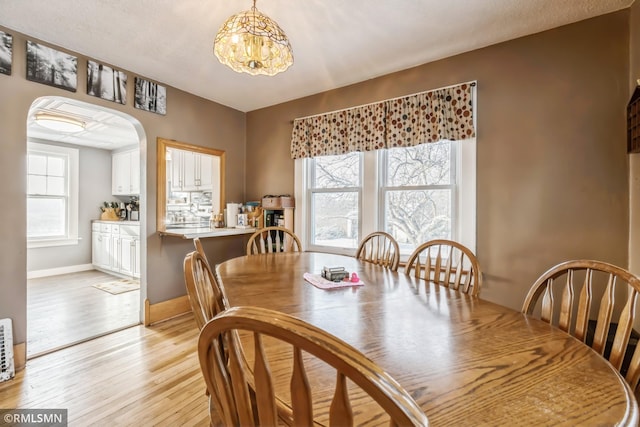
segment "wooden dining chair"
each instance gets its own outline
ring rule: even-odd
[[[584,259],[563,262],[553,267],[540,276],[531,287],[523,303],[522,312],[528,315],[538,314],[540,319],[557,327],[584,342],[609,361],[626,379],[634,391],[637,387],[640,376],[640,353],[637,349],[638,334],[633,329],[638,294],[640,290],[640,278],[622,268],[605,262]],[[556,301],[559,297],[559,303],[556,307]],[[630,338],[637,342],[630,343]]]
[[[300,240],[292,231],[287,228],[279,226],[272,226],[259,229],[250,236],[246,248],[246,255],[270,253],[291,252],[302,252],[302,246]]]
[[[410,256],[405,266],[405,273],[414,277],[423,279],[475,296],[479,295],[482,285],[482,274],[479,263],[474,253],[462,244],[450,240],[440,239],[429,241],[418,246]]]
[[[211,266],[209,262],[205,252],[201,241],[199,237],[195,237],[193,240],[194,246],[197,252],[204,258],[208,265],[211,270]]]
[[[378,231],[367,235],[360,243],[357,249],[355,257],[359,259],[385,267],[392,271],[397,271],[400,259],[400,253],[399,246],[395,238],[386,232]]]
[[[331,426],[353,426],[358,415],[367,415],[366,411],[352,406],[347,390],[347,379],[371,397],[389,416],[391,426],[428,426],[427,417],[413,399],[394,379],[355,348],[326,332],[288,314],[257,307],[234,307],[220,314],[204,326],[200,334],[198,344],[198,353],[201,369],[210,394],[218,397],[210,402],[221,407],[211,407],[214,416],[220,414],[226,426],[273,426],[277,424],[277,417],[274,382],[270,365],[283,364],[291,375],[289,382],[292,407],[292,426],[313,426],[317,421],[312,410],[326,404]],[[305,364],[316,366],[319,360],[336,371],[336,382],[332,399],[324,398],[314,402]],[[234,332],[247,331],[253,335],[254,365],[255,400],[251,400],[239,342]],[[293,351],[285,352],[291,359],[285,360],[282,352],[277,351],[277,357],[269,358],[269,349],[280,348],[278,343],[284,343]],[[226,340],[229,350],[228,363],[221,352],[218,340]]]
[[[226,309],[229,305],[223,290],[211,269],[208,262],[205,257],[196,250],[186,255],[183,264],[185,282],[188,298],[199,330],[217,314]]]
[[[188,298],[199,330],[202,330],[205,324],[218,314],[229,308],[229,304],[223,289],[204,256],[196,250],[188,254],[184,260],[184,272]],[[291,418],[291,407],[277,398],[277,410],[280,418],[286,422]],[[229,350],[224,346],[225,342],[219,341],[221,352],[227,360]],[[253,383],[250,378],[248,381],[251,397],[255,396]],[[220,420],[218,415],[217,419],[212,413],[212,420],[216,419]],[[219,397],[214,395],[211,399],[215,400]],[[207,387],[207,395],[209,395],[209,390]]]

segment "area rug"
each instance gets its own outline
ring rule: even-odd
[[[122,279],[118,280],[98,283],[91,286],[114,295],[132,291],[137,290],[141,287],[138,280],[128,279]]]

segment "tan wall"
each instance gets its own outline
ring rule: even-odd
[[[629,269],[636,274],[640,274],[640,153],[629,154],[630,162],[630,228],[629,251]],[[640,2],[636,1],[630,8],[630,75],[629,92],[628,99],[632,96],[640,78]]]
[[[293,193],[293,162],[288,154],[293,119],[472,80],[478,80],[477,197],[477,254],[486,275],[484,298],[518,309],[528,288],[539,275],[552,265],[571,258],[595,258],[626,266],[628,257],[629,215],[625,109],[628,93],[628,67],[629,11],[625,10],[428,64],[347,87],[247,113],[247,197],[252,200],[268,193]]]
[[[253,200],[265,194],[293,194],[293,162],[288,154],[292,119],[471,80],[478,80],[478,150],[477,253],[487,277],[483,297],[518,309],[528,286],[543,270],[563,259],[589,257],[627,266],[629,208],[625,121],[625,108],[629,94],[629,14],[626,10],[421,66],[362,83],[246,114],[246,175],[245,170],[245,114],[167,86],[167,116],[161,116],[132,108],[134,74],[130,71],[127,104],[123,106],[86,95],[86,58],[79,56],[78,92],[74,93],[25,80],[25,37],[4,27],[14,36],[13,75],[0,75],[0,180],[0,198],[12,207],[4,209],[0,232],[4,243],[0,260],[0,316],[13,318],[16,344],[26,340],[25,148],[27,111],[33,100],[42,95],[65,96],[125,112],[141,122],[147,136],[147,267],[148,297],[152,304],[184,295],[181,262],[185,253],[191,249],[191,242],[158,237],[155,233],[156,137],[163,137],[226,150],[227,158],[226,200]],[[213,263],[243,253],[243,240],[231,237],[204,241]],[[640,60],[632,50],[632,74],[638,74]],[[640,38],[634,29],[630,43],[637,48]],[[631,9],[632,22],[638,22],[638,4]]]
[[[12,75],[0,75],[0,144],[2,151],[0,158],[0,198],[4,203],[0,234],[2,238],[2,250],[0,258],[0,318],[11,317],[14,323],[15,345],[25,341],[26,333],[26,168],[26,120],[28,111],[33,100],[43,95],[67,97],[121,111],[137,119],[142,125],[146,134],[147,204],[142,214],[146,216],[147,272],[147,296],[151,303],[161,302],[185,294],[182,269],[182,261],[185,254],[193,249],[192,242],[169,238],[161,238],[155,233],[156,201],[156,137],[162,137],[225,150],[227,166],[226,193],[228,199],[244,200],[245,114],[167,86],[167,114],[163,116],[133,108],[134,72],[128,72],[128,89],[126,106],[86,95],[86,57],[78,56],[78,90],[74,93],[26,80],[26,37],[7,28],[1,28],[14,36]],[[223,238],[206,244],[212,263],[243,253],[243,238]]]

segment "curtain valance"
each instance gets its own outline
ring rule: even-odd
[[[308,157],[343,154],[355,151],[368,151],[386,148],[405,147],[443,140],[461,140],[475,137],[473,106],[473,83],[465,83],[460,85],[444,88],[324,114],[295,119],[292,132],[291,155],[292,159]]]

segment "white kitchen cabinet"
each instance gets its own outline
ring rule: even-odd
[[[140,176],[141,172],[140,157],[140,153],[139,149],[135,149],[130,153],[131,161],[130,176],[130,180],[131,190],[133,195],[140,195]]]
[[[141,247],[139,238],[138,238],[134,240],[134,251],[133,272],[133,276],[137,278],[141,278],[141,260],[140,249]]]
[[[140,152],[138,148],[130,150],[112,153],[112,195],[139,195],[140,191]]]
[[[124,223],[112,223],[95,221],[92,226],[92,263],[96,269],[123,276],[140,278],[140,228],[139,224]]]
[[[114,259],[112,255],[114,251],[113,246],[113,241],[111,233],[110,224],[94,223],[92,227],[92,262],[94,266],[102,269],[111,270]]]
[[[137,268],[138,273],[136,277],[136,263],[139,265],[139,229],[140,229],[139,225],[121,225],[118,239],[118,271],[122,274],[139,278],[139,267]]]
[[[182,186],[182,191],[197,191],[198,175],[197,166],[198,154],[190,151],[182,151],[182,175],[183,179]]]
[[[119,262],[118,271],[123,274],[133,276],[133,256],[135,241],[134,237],[128,236],[120,237],[118,240],[118,249],[119,253],[118,256]]]
[[[199,181],[198,185],[207,188],[211,192],[213,184],[214,168],[214,157],[209,155],[199,155],[198,170],[198,179]],[[219,162],[219,158],[215,158],[216,161]]]
[[[170,159],[170,164],[167,169],[170,173],[171,191],[211,191],[212,189],[214,172],[218,172],[214,167],[214,157],[210,155],[189,151],[169,148],[168,151]]]
[[[185,151],[169,148],[167,150],[167,166],[166,168],[168,177],[167,178],[170,183],[170,187],[172,191],[181,191],[183,183],[182,170],[182,153]]]

